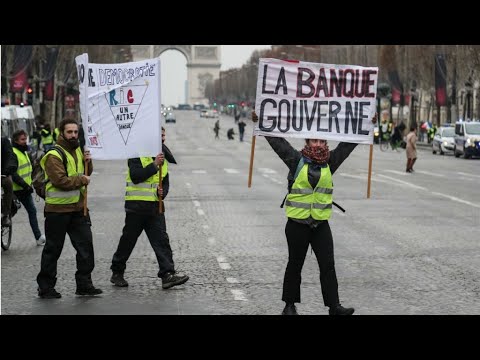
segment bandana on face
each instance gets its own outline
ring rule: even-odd
[[[328,146],[329,145],[325,142],[320,145],[321,146],[314,147],[308,146],[310,145],[305,145],[301,152],[303,156],[304,156],[309,159],[314,163],[320,164],[324,164],[328,162],[330,154]]]

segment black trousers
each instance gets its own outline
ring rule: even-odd
[[[300,303],[301,299],[300,295],[301,273],[309,245],[311,245],[316,257],[320,271],[320,280],[322,293],[325,306],[331,307],[339,304],[338,285],[335,269],[334,259],[333,240],[331,230],[327,221],[320,223],[317,227],[312,228],[308,225],[299,223],[289,219],[286,225],[285,231],[287,239],[289,256],[284,278],[282,300],[288,303]]]
[[[93,239],[91,229],[90,215],[84,216],[82,211],[77,212],[61,213],[45,212],[45,228],[46,242],[42,252],[41,261],[41,270],[37,277],[37,282],[41,290],[55,287],[57,276],[57,263],[63,249],[66,233],[70,237],[72,244],[76,251],[76,261],[77,269],[75,276],[77,287],[84,287],[92,285],[91,274],[94,268],[94,258]]]
[[[170,245],[168,235],[166,231],[166,224],[164,214],[149,215],[127,212],[125,220],[125,225],[116,251],[113,256],[111,268],[112,272],[124,273],[126,268],[126,264],[134,248],[139,237],[144,230],[155,253],[159,266],[158,277],[162,278],[167,272],[174,272],[175,270],[172,251]]]

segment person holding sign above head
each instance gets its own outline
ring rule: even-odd
[[[117,249],[113,256],[111,268],[112,272],[111,283],[118,287],[127,287],[128,283],[124,277],[127,262],[141,233],[145,231],[156,256],[159,267],[158,275],[162,280],[162,288],[167,289],[185,283],[190,278],[185,275],[181,275],[176,272],[171,249],[167,232],[164,213],[159,213],[159,197],[164,200],[169,190],[169,178],[167,161],[177,164],[169,149],[163,144],[165,140],[165,130],[162,126],[162,152],[155,157],[128,158],[128,171],[126,179],[125,208],[126,213],[125,224]],[[159,187],[159,170],[162,166],[162,188]]]
[[[295,150],[285,138],[265,136],[272,148],[289,168],[288,181],[288,193],[284,202],[288,219],[285,230],[287,241],[289,258],[284,277],[282,300],[286,303],[282,315],[298,315],[295,304],[301,302],[300,292],[301,278],[301,273],[309,245],[313,248],[320,270],[320,279],[324,305],[329,307],[329,315],[351,315],[355,312],[353,308],[345,308],[340,304],[334,258],[333,239],[328,220],[331,216],[333,188],[332,175],[356,147],[356,143],[341,142],[336,149],[330,151],[326,140],[316,139],[305,139],[305,147],[300,151]],[[253,122],[258,122],[258,117],[254,111],[252,117]],[[371,122],[376,123],[376,114]]]

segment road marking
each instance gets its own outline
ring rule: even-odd
[[[408,173],[399,171],[393,170],[382,170],[384,171],[394,173],[399,175],[406,176],[410,174]]]
[[[200,202],[195,200],[193,200],[193,202],[194,206],[199,207],[200,207]]]
[[[189,187],[191,187],[191,184],[188,182],[186,182],[186,186]]]
[[[201,209],[197,209],[197,211],[198,215],[203,216],[205,215],[204,211]]]
[[[445,177],[445,175],[441,174],[432,173],[427,171],[419,170],[415,170],[416,173],[419,173],[428,175],[438,177]]]
[[[461,172],[457,172],[457,174],[461,174],[461,175],[473,177],[480,178],[480,176],[466,173]]]
[[[210,245],[214,245],[215,243],[215,239],[212,237],[208,238],[207,241],[208,241]]]
[[[240,172],[236,169],[224,168],[224,171],[230,174],[237,174]]]
[[[206,170],[192,170],[192,173],[195,174],[206,174]]]
[[[278,173],[275,170],[268,168],[258,168],[259,171],[266,174],[271,174]]]
[[[445,197],[453,201],[459,202],[462,203],[475,207],[480,208],[480,205],[452,196],[441,193],[435,192],[431,192],[432,194],[440,196]]]
[[[339,175],[346,177],[348,177],[362,180],[367,181],[367,175],[363,176],[359,175],[355,175],[344,173],[340,173]],[[383,183],[390,183],[390,182],[385,180],[379,179],[372,177],[372,180],[375,181]]]
[[[412,188],[418,189],[423,191],[427,191],[427,189],[423,187],[415,185],[405,181],[400,180],[387,176],[381,174],[377,175],[391,180]]]
[[[217,258],[217,262],[218,262],[221,269],[226,270],[230,269],[231,268],[230,264],[229,264],[224,256],[218,256]]]
[[[234,289],[230,290],[234,296],[234,300],[244,301],[248,301],[248,300],[245,296],[245,295],[242,290],[241,290]]]
[[[205,229],[209,229],[209,226],[207,225],[203,225],[204,230]]]
[[[226,279],[228,283],[240,283],[239,280],[235,279],[237,278],[227,277]]]

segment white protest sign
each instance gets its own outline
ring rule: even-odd
[[[161,128],[160,63],[159,58],[151,59],[135,62],[116,64],[94,64],[88,62],[88,53],[76,57],[77,68],[80,85],[80,108],[86,143],[91,153],[93,159],[105,160],[124,159],[148,156],[155,156],[161,152]]]
[[[364,144],[372,144],[374,125],[370,122],[376,111],[376,93],[378,73],[378,67],[367,67],[278,60],[269,58],[261,58],[259,64],[255,109],[259,121],[255,124],[254,135],[281,137],[314,138]]]

